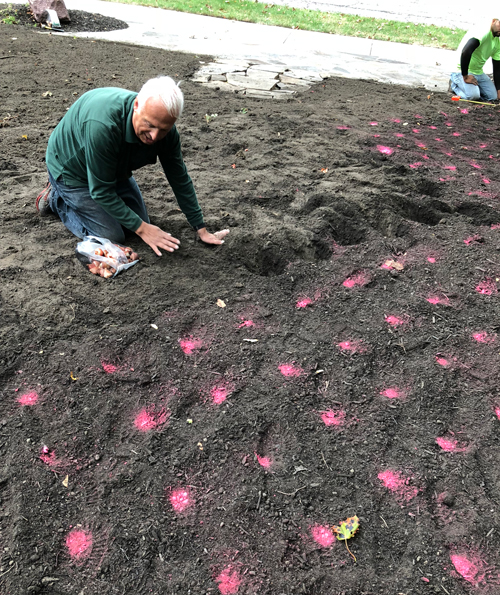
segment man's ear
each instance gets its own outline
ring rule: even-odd
[[[138,111],[138,99],[136,98],[133,105],[133,110],[134,112]]]

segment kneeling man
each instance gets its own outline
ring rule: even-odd
[[[50,136],[46,156],[49,184],[37,200],[37,208],[42,215],[52,212],[56,214],[70,231],[79,238],[90,235],[107,238],[115,242],[123,243],[125,238],[124,230],[132,230],[160,256],[160,248],[172,252],[179,247],[179,240],[150,222],[142,195],[132,175],[132,171],[159,160],[179,205],[191,226],[196,230],[201,240],[209,244],[221,244],[228,230],[212,233],[207,231],[192,181],[182,158],[180,140],[175,124],[183,109],[184,99],[181,90],[170,77],[159,77],[146,82],[139,93],[117,88],[102,88],[89,91],[80,97],[70,108]]]
[[[492,20],[490,27],[477,26],[470,30],[463,38],[457,51],[459,55],[459,73],[452,73],[450,79],[450,85],[452,92],[464,99],[476,101],[480,99],[492,101],[500,98],[500,21],[496,18]],[[488,75],[483,72],[484,65],[491,56],[493,64],[493,83]]]

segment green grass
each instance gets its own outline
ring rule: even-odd
[[[140,5],[248,22],[341,35],[450,49],[456,49],[465,33],[464,30],[379,19],[368,18],[351,15],[300,9],[245,0],[107,0],[131,4]]]

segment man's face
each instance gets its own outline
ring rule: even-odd
[[[176,119],[170,116],[162,101],[158,98],[148,98],[144,104],[140,107],[136,98],[134,105],[134,109],[132,117],[132,125],[137,136],[144,144],[151,145],[165,138],[172,128],[175,123]]]
[[[496,19],[493,19],[491,27],[491,29],[493,36],[498,37],[500,37],[500,20]]]

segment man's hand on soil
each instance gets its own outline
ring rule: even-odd
[[[180,241],[158,227],[154,225],[144,222],[143,221],[135,233],[143,240],[143,241],[149,245],[158,256],[163,255],[158,248],[161,248],[170,252],[174,252],[179,247]]]
[[[200,239],[204,242],[208,244],[216,245],[220,245],[224,243],[223,239],[230,231],[227,229],[216,232],[212,234],[208,232],[206,228],[202,228],[197,232]]]
[[[478,85],[478,83],[476,79],[473,75],[467,74],[469,75],[464,76],[464,82],[468,84]]]

